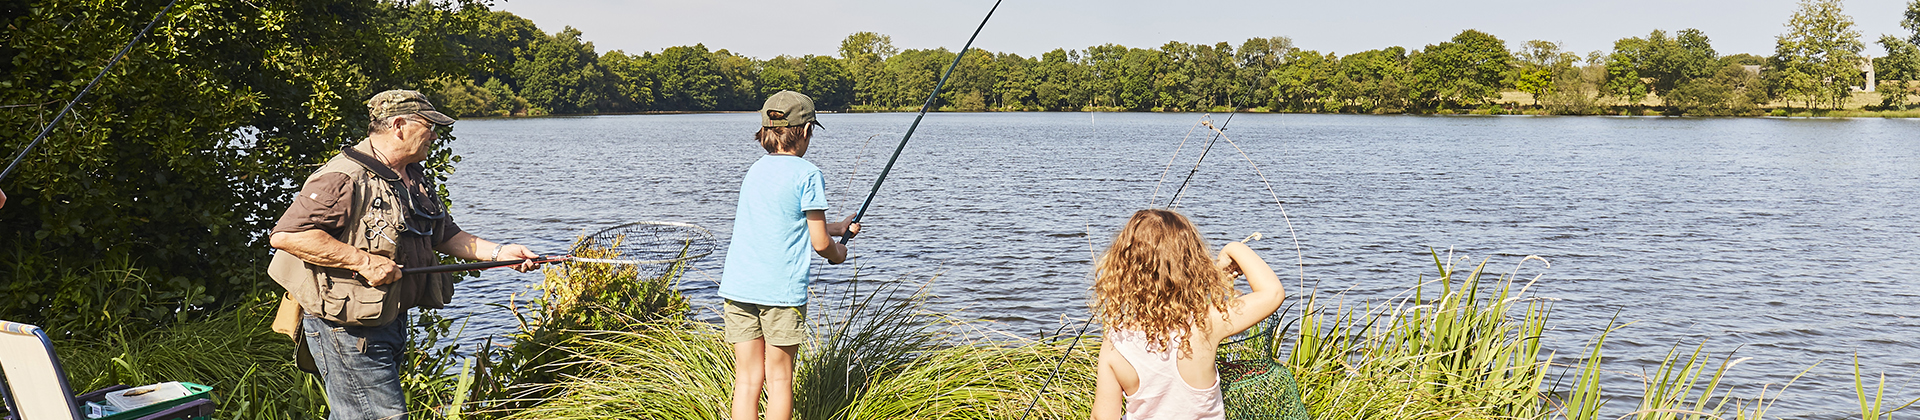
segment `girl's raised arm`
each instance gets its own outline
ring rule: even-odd
[[[1266,262],[1245,244],[1241,242],[1232,242],[1223,247],[1215,265],[1233,275],[1244,275],[1252,291],[1235,298],[1233,304],[1229,306],[1225,328],[1211,328],[1213,336],[1208,338],[1216,342],[1246,330],[1265,319],[1278,309],[1285,297],[1284,287],[1277,275]]]

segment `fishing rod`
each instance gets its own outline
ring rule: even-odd
[[[937,83],[935,87],[924,102],[918,114],[898,145],[876,180],[869,194],[858,211],[850,221],[857,224],[864,216],[884,181],[917,127],[937,98],[938,94],[963,57],[997,8],[1003,0],[997,0],[980,24]],[[841,244],[847,244],[855,235],[849,232],[840,239]]]
[[[159,20],[163,19],[178,0],[171,0],[155,18],[151,21],[126,45],[119,52],[114,55],[105,68],[66,105],[43,129],[8,165],[4,170],[0,170],[0,182],[7,178],[26,155],[50,134],[60,120],[86,95],[98,84],[113,66],[125,56],[133,46],[139,42],[156,25]]]
[[[1237,113],[1238,108],[1234,106],[1227,119],[1215,130],[1217,134],[1213,137],[1204,145],[1202,153],[1196,161],[1195,165],[1182,183],[1171,196],[1166,208],[1172,208],[1181,194],[1194,176],[1210,150],[1212,145],[1223,135],[1226,127]]]

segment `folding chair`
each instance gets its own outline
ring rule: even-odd
[[[64,372],[51,342],[40,328],[32,325],[0,321],[0,377],[0,402],[4,402],[8,414],[7,419],[24,420],[85,420],[78,408],[86,401],[94,401],[113,391],[130,388],[124,385],[118,385],[76,397],[72,394]],[[179,419],[210,416],[214,407],[210,399],[198,399],[139,417],[136,420]]]
[[[1222,391],[1227,418],[1233,420],[1309,420],[1311,417],[1302,401],[1299,386],[1287,367],[1276,359],[1274,340],[1279,331],[1285,328],[1280,322],[1280,314],[1276,313],[1243,334],[1241,338],[1222,344],[1216,354],[1216,362],[1223,386]]]

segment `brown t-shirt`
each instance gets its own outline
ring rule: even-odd
[[[318,229],[337,239],[345,227],[354,204],[351,177],[342,173],[326,173],[314,178],[305,184],[271,232],[295,233]],[[396,263],[406,267],[424,267],[438,264],[439,255],[434,248],[450,239],[462,231],[450,214],[437,221],[410,214],[406,223],[430,225],[434,229],[430,238],[404,231],[399,237]],[[427,287],[424,277],[431,274],[405,275],[392,291],[403,309],[416,306],[415,297],[430,295],[427,290],[413,290]],[[416,203],[429,209],[441,210],[443,206],[418,182],[406,182],[409,193],[417,197]],[[424,168],[417,164],[407,166],[407,180],[424,179]],[[384,182],[376,179],[372,182]]]

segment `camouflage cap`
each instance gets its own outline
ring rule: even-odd
[[[369,108],[369,114],[372,119],[379,119],[409,114],[421,116],[434,124],[443,126],[453,124],[455,120],[437,111],[424,95],[417,91],[409,90],[389,90],[375,95],[366,102]]]
[[[823,126],[817,121],[815,107],[812,99],[806,95],[791,90],[782,90],[769,97],[764,104],[760,112],[762,119],[762,127],[781,127],[800,126],[810,123],[816,126]]]

